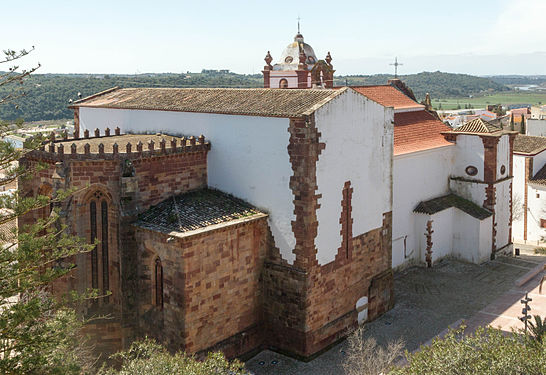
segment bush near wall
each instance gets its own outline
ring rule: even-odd
[[[142,341],[133,343],[129,350],[115,354],[111,358],[121,363],[120,369],[110,368],[102,368],[97,375],[163,375],[180,374],[203,375],[244,375],[244,365],[238,361],[229,362],[222,353],[217,352],[208,354],[207,358],[201,361],[192,356],[179,352],[173,355],[168,352],[164,347],[149,338]]]
[[[513,332],[509,334],[490,327],[485,328],[481,327],[471,334],[464,334],[464,327],[451,331],[442,339],[434,339],[431,345],[421,347],[419,351],[411,354],[405,353],[409,363],[406,367],[394,368],[389,374],[396,375],[407,375],[411,374],[432,375],[478,374],[485,375],[502,375],[515,374],[537,375],[546,374],[546,340],[540,341],[533,337]]]

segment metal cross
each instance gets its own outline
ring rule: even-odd
[[[398,63],[397,58],[396,56],[395,58],[395,62],[388,65],[391,65],[395,67],[395,78],[397,78],[397,72],[398,66],[404,65],[402,63]]]
[[[298,34],[300,34],[300,22],[301,18],[298,16],[297,20],[298,22]]]

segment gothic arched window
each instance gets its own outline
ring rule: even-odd
[[[279,88],[288,88],[288,81],[284,78],[279,81]]]
[[[110,222],[109,217],[108,203],[104,195],[101,191],[95,191],[92,195],[88,204],[89,210],[89,230],[90,236],[89,240],[92,245],[97,241],[100,243],[96,246],[94,246],[91,252],[91,288],[100,290],[105,296],[109,289],[109,226]],[[108,297],[105,297],[103,301],[108,303]]]
[[[108,239],[109,239],[108,232],[108,204],[104,199],[101,203],[101,237],[102,259],[102,263],[103,273],[102,277],[103,281],[102,290],[105,295],[109,288],[109,268]],[[105,301],[108,302],[108,297],[105,297]]]
[[[93,243],[97,240],[97,212],[96,203],[94,200],[90,202],[90,242]],[[91,252],[91,266],[92,286],[93,290],[98,288],[98,251],[96,245]]]
[[[155,263],[155,299],[155,305],[162,309],[163,307],[163,269],[160,258],[156,258]]]

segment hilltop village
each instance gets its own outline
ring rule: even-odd
[[[80,310],[85,317],[107,314],[112,318],[92,321],[87,328],[100,352],[111,353],[126,348],[137,338],[151,335],[171,349],[197,354],[219,349],[231,358],[269,348],[303,359],[310,359],[342,339],[352,327],[375,320],[395,304],[393,272],[416,264],[430,269],[447,256],[477,265],[513,251],[513,240],[542,242],[546,220],[541,218],[541,199],[546,199],[546,142],[539,124],[530,135],[488,120],[486,111],[452,125],[431,107],[430,97],[419,103],[410,87],[397,78],[375,86],[334,86],[334,56],[328,52],[321,60],[299,32],[280,55],[266,53],[262,88],[246,89],[204,88],[113,88],[73,102],[70,107],[74,112],[74,134],[53,135],[41,149],[27,153],[19,162],[28,169],[44,162],[47,167],[19,185],[24,194],[52,195],[57,189],[75,189],[75,197],[60,204],[61,220],[74,233],[99,244],[90,253],[80,254],[73,260],[78,267],[52,287],[56,293],[93,288],[112,294]],[[26,215],[20,225],[50,214],[49,207]]]

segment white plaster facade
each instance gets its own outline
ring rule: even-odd
[[[319,207],[317,211],[318,225],[315,242],[319,264],[325,264],[334,260],[342,241],[340,218],[344,184],[349,181],[353,190],[352,199],[353,237],[381,227],[384,213],[393,211],[392,267],[425,260],[425,223],[422,215],[413,212],[420,202],[454,193],[482,207],[486,199],[484,177],[484,148],[481,136],[474,134],[458,134],[454,144],[393,156],[394,108],[379,104],[352,90],[347,90],[313,110],[315,125],[325,146],[316,163],[317,190]],[[175,111],[114,109],[79,107],[80,131],[120,127],[123,132],[161,132],[174,135],[205,135],[212,145],[208,158],[209,185],[241,198],[269,213],[269,222],[276,245],[289,263],[294,261],[295,238],[292,227],[294,219],[294,197],[289,184],[293,173],[288,153],[290,120],[286,118],[179,112]],[[491,250],[492,219],[478,220],[454,207],[430,216],[434,223],[433,260],[450,254],[475,262],[483,261],[487,246]],[[497,226],[496,243],[498,247],[508,244],[510,223],[509,188],[510,178],[496,182],[497,200],[495,222]],[[508,137],[502,136],[497,149],[497,173],[501,179],[500,166],[510,162]],[[465,170],[470,164],[478,169],[476,176],[469,176]]]
[[[269,223],[275,242],[283,257],[291,264],[294,260],[295,237],[292,228],[292,223],[295,219],[293,201],[294,197],[289,185],[293,173],[288,154],[290,120],[286,118],[179,112],[173,111],[93,108],[81,107],[79,111],[80,131],[118,127],[125,133],[162,133],[174,135],[195,135],[204,134],[212,146],[208,156],[208,185],[245,200],[269,213]],[[384,107],[348,89],[315,111],[315,124],[321,134],[320,142],[325,144],[317,163],[317,193],[322,195],[317,213],[319,225],[316,241],[318,261],[323,264],[333,261],[341,244],[341,211],[342,191],[345,181],[350,181],[354,190],[352,198],[353,236],[359,235],[382,226],[383,214],[392,210],[392,185],[393,109]]]
[[[431,220],[433,229],[432,238],[433,247],[432,258],[432,264],[444,257],[450,256],[470,262],[475,263],[480,263],[490,259],[492,240],[491,234],[492,222],[492,215],[482,220],[477,219],[454,207],[452,207],[432,215],[418,214],[419,218],[416,221],[422,231],[426,226],[427,221]],[[420,245],[419,261],[423,264],[426,260],[426,238],[424,235],[419,237]]]
[[[261,117],[163,111],[93,108],[81,107],[80,112],[80,131],[87,129],[92,133],[95,128],[103,130],[107,127],[114,128],[118,125],[123,133],[154,133],[161,132],[173,135],[197,135],[204,134],[213,146],[208,155],[208,185],[245,200],[258,207],[265,209],[270,215],[269,224],[277,246],[287,261],[293,262],[295,241],[290,222],[295,220],[292,192],[289,187],[290,178],[293,174],[287,150],[289,142],[289,119],[283,118]]]
[[[454,167],[451,173],[454,176],[464,176],[465,179],[479,181],[483,181],[484,177],[484,148],[482,139],[479,136],[462,134],[457,136]],[[466,173],[466,168],[469,166],[473,166],[477,168],[478,172],[475,176],[471,176]]]
[[[287,80],[288,88],[298,88],[298,79],[296,71],[279,71],[271,70],[270,73],[270,88],[280,88],[280,82],[283,78]],[[311,78],[308,74],[307,81],[307,87],[311,87]]]
[[[441,196],[449,193],[449,178],[452,170],[454,146],[448,146],[422,151],[394,156],[393,181],[394,181],[392,258],[393,268],[413,260],[425,259],[419,254],[421,247],[420,239],[424,236],[424,224],[415,226],[416,215],[413,211],[420,202]]]
[[[415,213],[414,210],[419,203],[453,193],[472,202],[482,208],[487,200],[486,189],[490,183],[485,183],[485,154],[484,143],[479,134],[468,134],[462,133],[457,135],[455,143],[451,146],[438,147],[416,152],[394,155],[393,220],[393,268],[416,262],[425,262],[426,250],[426,223],[432,219],[432,263],[445,256],[453,256],[472,262],[478,263],[490,259],[493,246],[493,219],[496,227],[495,248],[500,249],[511,243],[510,232],[511,223],[510,208],[510,143],[508,134],[500,136],[497,146],[496,167],[496,179],[493,183],[496,193],[495,214],[480,220],[455,207],[451,207],[432,214]],[[469,175],[466,168],[470,166],[476,167],[476,175]]]
[[[546,119],[542,118],[529,118],[526,122],[526,130],[525,128],[526,135],[537,136],[546,136]]]
[[[546,243],[546,228],[542,228],[542,220],[546,220],[546,186],[529,181],[526,183],[526,158],[532,159],[532,169],[529,178],[531,178],[546,165],[546,150],[533,155],[514,154],[513,160],[514,164],[514,181],[512,195],[515,213],[512,230],[513,241],[517,243],[525,243],[538,245]]]
[[[326,144],[319,157],[316,173],[320,208],[316,211],[319,224],[316,242],[319,263],[324,264],[333,261],[341,244],[341,223],[340,225],[342,193],[345,182],[350,180],[353,190],[352,199],[353,237],[381,227],[383,222],[383,213],[392,211],[392,182],[393,120],[394,112],[392,108],[382,106],[349,89],[347,95],[335,98],[315,112],[315,118],[318,129],[321,133],[320,141]]]

